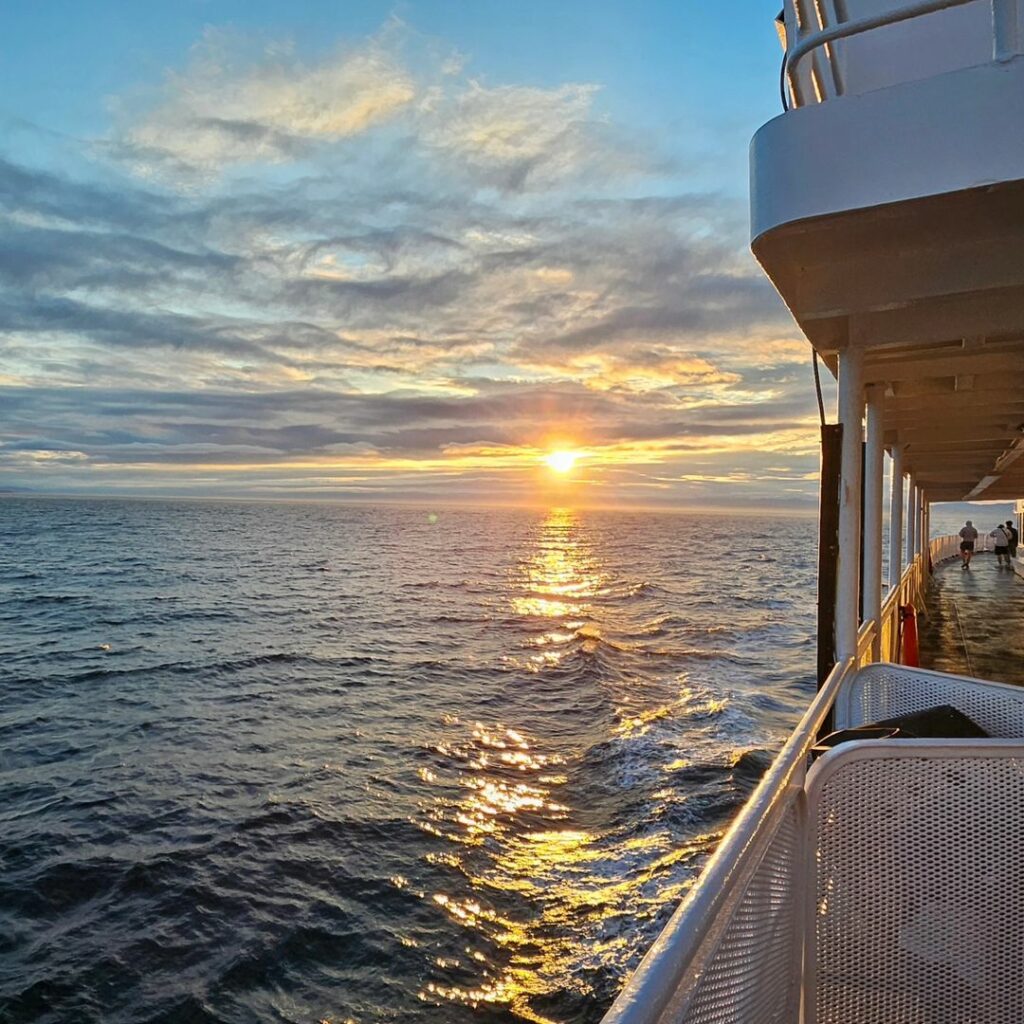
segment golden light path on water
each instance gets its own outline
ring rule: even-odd
[[[433,858],[461,872],[479,898],[436,892],[430,897],[468,937],[462,971],[475,964],[475,981],[461,984],[428,983],[421,998],[473,1006],[500,1005],[522,1020],[545,1024],[555,1022],[538,1006],[577,987],[580,995],[587,995],[586,968],[618,954],[626,941],[621,928],[600,928],[638,905],[638,895],[655,879],[659,906],[676,903],[689,881],[664,884],[672,866],[705,854],[711,837],[702,834],[689,843],[672,843],[664,830],[629,838],[619,850],[635,867],[627,877],[607,872],[608,849],[599,845],[600,835],[567,821],[572,812],[555,795],[567,782],[560,757],[541,753],[523,732],[475,724],[463,756],[467,768],[459,782],[466,792],[455,807],[440,805],[433,811],[434,833],[475,854],[445,853]],[[513,612],[534,628],[526,643],[534,649],[521,667],[536,673],[557,667],[575,639],[585,647],[601,639],[591,620],[592,603],[612,582],[579,530],[576,512],[555,508],[542,523],[535,548],[511,575],[509,603]],[[640,735],[655,717],[671,712],[665,708],[636,715],[621,714],[615,731],[623,737]],[[516,916],[490,909],[494,901],[526,908]],[[494,957],[480,951],[489,947],[498,951]],[[666,768],[685,767],[682,758]]]

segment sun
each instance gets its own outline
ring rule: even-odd
[[[556,450],[547,455],[544,460],[551,469],[557,473],[562,474],[568,473],[573,467],[579,457],[578,453],[566,450]]]

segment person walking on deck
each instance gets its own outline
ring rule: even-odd
[[[974,528],[971,520],[967,520],[964,527],[958,532],[961,539],[960,548],[962,563],[962,568],[968,569],[973,555],[975,542],[978,537],[978,530]]]
[[[1006,567],[1012,567],[1008,551],[1010,539],[1007,531],[1002,525],[998,525],[995,529],[990,532],[990,536],[994,537],[994,548],[998,564],[998,568],[1002,568],[1005,560]]]
[[[1017,549],[1019,538],[1019,533],[1012,521],[1007,521],[1004,525],[1004,532],[1006,532],[1009,541],[1008,546],[1008,553],[1011,560],[1017,557]]]

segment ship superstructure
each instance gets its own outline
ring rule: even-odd
[[[751,146],[751,234],[754,253],[837,385],[838,424],[823,426],[818,696],[606,1019],[606,1024],[801,1022],[805,1024],[1009,1024],[1024,1020],[1024,688],[907,666],[901,617],[920,600],[932,565],[957,554],[958,537],[930,539],[929,510],[933,502],[1019,498],[1024,488],[1024,0],[788,0],[777,22],[785,53],[781,71],[783,113],[758,131]],[[895,729],[816,750],[822,731],[858,727],[939,708],[967,717],[978,736],[908,738]]]

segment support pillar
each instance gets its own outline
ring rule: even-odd
[[[1024,47],[1024,2],[1020,0],[992,0],[993,32],[993,55],[995,60],[1002,62],[1010,60],[1021,52]]]
[[[919,485],[916,489],[917,497],[917,525],[916,530],[917,552],[923,559],[927,546],[925,531],[925,498],[923,489]]]
[[[861,471],[864,403],[863,386],[863,352],[855,348],[846,348],[839,352],[838,396],[838,420],[843,425],[839,514],[839,552],[837,578],[836,617],[836,657],[840,662],[856,655],[858,626],[858,596],[859,592]]]
[[[881,604],[882,524],[884,450],[883,435],[884,392],[879,385],[866,388],[866,433],[864,489],[864,542],[862,602],[861,615],[863,621],[874,620],[875,628],[871,660],[880,661],[881,641]]]
[[[903,517],[904,505],[903,456],[902,447],[897,443],[892,450],[892,474],[890,500],[889,574],[890,588],[898,587],[902,575],[903,559]]]
[[[926,574],[928,570],[928,562],[930,551],[930,505],[928,501],[926,492],[922,490],[921,497],[921,519],[920,546],[923,562],[923,574]]]
[[[913,474],[908,479],[906,528],[906,562],[908,567],[912,564],[916,556],[917,498],[917,489]]]

